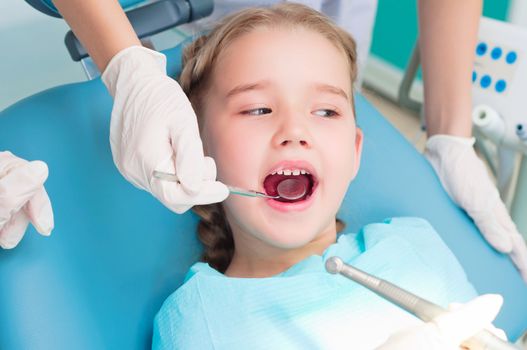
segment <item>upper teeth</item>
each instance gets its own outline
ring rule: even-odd
[[[281,169],[283,170],[279,170],[272,172],[272,175],[278,174],[279,175],[295,175],[306,174],[310,174],[309,171],[302,169]]]

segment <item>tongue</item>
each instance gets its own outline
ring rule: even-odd
[[[267,194],[271,196],[279,196],[281,195],[291,197],[299,197],[296,195],[300,191],[304,192],[308,194],[311,187],[309,175],[283,175],[275,174],[273,175],[268,175],[264,181],[264,187]],[[304,195],[297,200],[303,199],[305,195]],[[278,189],[280,184],[280,193]],[[290,201],[288,200],[282,200],[285,201]],[[287,181],[282,184],[281,183]],[[281,198],[277,200],[281,200]]]

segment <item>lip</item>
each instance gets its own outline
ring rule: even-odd
[[[318,182],[316,182],[313,188],[313,192],[311,194],[308,199],[300,202],[289,203],[285,202],[280,202],[273,199],[266,199],[266,203],[272,208],[279,211],[284,212],[297,211],[301,211],[305,210],[310,207],[313,203],[316,195],[317,194]]]
[[[303,160],[286,160],[278,163],[268,170],[261,182],[263,192],[265,193],[265,189],[263,185],[265,178],[270,174],[279,170],[288,169],[305,169],[312,175],[315,180],[314,186],[311,194],[308,199],[300,202],[290,203],[277,201],[273,199],[266,199],[266,203],[272,208],[282,212],[299,211],[305,210],[313,204],[316,195],[319,182],[317,173],[313,165],[307,161]]]

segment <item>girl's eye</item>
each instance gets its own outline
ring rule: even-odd
[[[273,113],[271,112],[273,111],[269,108],[264,107],[260,108],[257,108],[244,111],[241,112],[241,114],[245,115],[256,116]]]
[[[330,109],[319,109],[314,112],[314,114],[323,117],[335,117],[339,115],[337,111]]]

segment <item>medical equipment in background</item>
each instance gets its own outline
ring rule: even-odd
[[[510,207],[513,201],[517,180],[515,179],[521,157],[527,155],[527,101],[526,97],[527,83],[527,29],[504,22],[486,18],[482,18],[480,25],[474,68],[472,75],[473,87],[473,122],[479,146],[496,176],[498,188],[505,202]],[[527,172],[521,175],[523,181],[527,181]]]
[[[142,41],[143,45],[152,49],[156,49],[155,45],[149,38],[155,34],[160,33],[176,26],[194,21],[207,16],[211,14],[213,10],[213,0],[162,0],[145,2],[144,0],[121,0],[120,4],[124,8],[141,4],[141,5],[130,10],[126,11],[126,15],[138,37]],[[85,49],[72,31],[68,31],[65,37],[65,44],[70,55],[73,60],[81,63],[89,80],[99,77],[100,73]],[[51,0],[24,0],[29,4],[36,9],[49,15],[55,17],[61,17]]]
[[[510,211],[521,232],[527,232],[527,222],[522,226],[522,216],[517,213],[517,207],[527,207],[527,198],[515,195],[519,187],[527,187],[527,108],[527,39],[527,29],[505,22],[483,17],[481,17],[477,44],[475,50],[476,56],[472,75],[473,89],[473,111],[472,118],[476,140],[476,146],[484,156],[495,177],[500,195]],[[417,73],[420,61],[419,48],[416,43],[399,89],[397,103],[404,107],[420,112],[422,125],[425,125],[422,110],[422,103],[410,98],[410,90]]]
[[[339,274],[367,288],[371,291],[405,310],[426,322],[433,320],[434,318],[447,311],[442,307],[418,296],[387,281],[376,277],[350,265],[343,262],[341,258],[334,256],[326,260],[325,267],[328,273],[335,274]],[[482,330],[462,344],[473,350],[518,350],[518,348],[496,336],[487,330]]]

